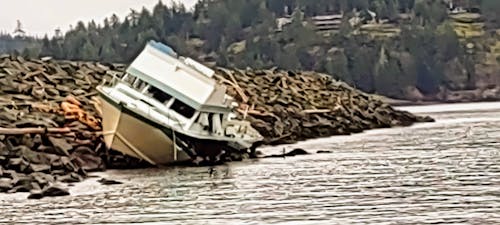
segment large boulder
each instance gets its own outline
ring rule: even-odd
[[[43,195],[43,191],[40,189],[32,189],[30,192],[30,196],[29,194],[28,199],[40,199],[44,197]]]
[[[23,174],[18,174],[18,178],[14,184],[14,187],[8,191],[9,193],[24,192],[28,192],[33,189],[34,185],[33,186],[34,183],[38,186],[34,180],[33,177]]]
[[[69,190],[61,185],[57,184],[53,184],[48,186],[42,190],[42,194],[44,197],[48,197],[65,196],[70,195]]]
[[[38,188],[33,188],[30,192],[30,196],[29,194],[28,199],[40,199],[44,197],[48,197],[65,196],[70,195],[68,189],[58,184],[52,184],[42,189]]]
[[[60,182],[67,183],[74,183],[83,181],[84,178],[80,175],[77,173],[74,172],[69,174],[58,176],[56,176],[56,180]]]
[[[70,152],[73,148],[74,147],[70,144],[63,138],[49,137],[49,140],[54,147],[57,155],[65,156],[69,156],[69,150]]]
[[[37,172],[33,172],[35,173],[31,173],[30,175],[33,179],[36,182],[41,186],[43,187],[50,183],[53,183],[55,180],[55,178],[51,175],[45,173]]]
[[[40,152],[34,151],[30,149],[26,146],[19,146],[16,148],[20,148],[21,153],[23,158],[27,161],[31,163],[39,164],[50,165],[51,162],[55,161],[60,158],[60,156],[43,152]]]
[[[42,164],[37,164],[31,163],[29,166],[29,170],[32,172],[50,172],[51,167],[50,165]]]
[[[55,171],[63,171],[60,173],[66,174],[66,172],[64,171],[71,172],[76,172],[78,171],[78,167],[75,165],[73,163],[70,159],[71,158],[67,157],[63,156],[56,160],[51,162],[51,168],[52,174],[56,174]]]
[[[22,158],[10,158],[7,165],[9,169],[12,169],[18,172],[22,172],[26,171],[26,170],[29,166],[29,162],[28,162]]]
[[[93,150],[88,147],[84,146],[80,146],[75,149],[75,151],[71,154],[70,158],[73,163],[77,166],[89,172],[98,171],[103,171],[105,168],[105,164],[102,158],[96,154]]]

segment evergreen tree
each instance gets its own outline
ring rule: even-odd
[[[328,72],[326,73],[331,74],[337,79],[345,81],[346,83],[353,84],[353,81],[349,74],[348,61],[347,57],[344,53],[343,50],[336,49],[334,50],[330,50],[326,58],[325,59],[326,62],[323,63],[324,67],[323,71]]]
[[[95,60],[97,57],[98,59],[98,50],[94,45],[94,44],[87,40],[82,47],[81,52],[81,58],[84,60]]]
[[[0,35],[0,51],[17,51],[29,55],[52,56],[59,59],[84,60],[95,60],[128,63],[139,53],[148,41],[155,40],[167,43],[183,55],[205,58],[212,58],[221,66],[229,66],[265,68],[276,66],[286,69],[320,70],[348,82],[365,91],[396,96],[407,86],[415,86],[425,93],[433,94],[445,83],[444,72],[448,65],[457,64],[466,68],[471,88],[475,82],[475,66],[481,57],[475,54],[467,54],[448,17],[446,5],[437,0],[254,0],[200,0],[195,6],[193,12],[187,11],[182,4],[165,5],[160,1],[150,12],[146,9],[132,10],[122,21],[115,14],[100,23],[92,21],[86,23],[80,22],[63,36],[34,40],[15,38]],[[382,38],[368,35],[362,29],[363,23],[371,20],[371,11],[376,12],[378,20],[390,22],[380,26],[402,31],[399,35]],[[489,27],[498,28],[498,14],[500,5],[497,0],[477,0],[474,5],[480,6]],[[342,14],[343,18],[338,29],[326,32],[318,31],[313,16]],[[291,23],[285,25],[281,31],[277,31],[276,18],[291,19]],[[244,51],[233,53],[230,46],[244,43]],[[408,22],[399,20],[400,13],[408,13],[412,16]],[[358,16],[362,18],[361,23],[356,23]],[[22,52],[27,46],[31,48]]]

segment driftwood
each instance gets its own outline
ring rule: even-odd
[[[333,111],[329,109],[311,109],[309,110],[303,110],[302,113],[307,114],[325,113],[330,113]]]
[[[55,133],[69,133],[73,131],[71,129],[67,127],[62,127],[64,128],[0,128],[0,135],[13,135],[32,134],[36,134]]]

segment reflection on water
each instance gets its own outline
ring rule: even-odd
[[[376,130],[357,135],[307,141],[296,145],[262,148],[263,152],[271,154],[281,152],[283,147],[290,149],[299,147],[313,153],[319,150],[332,150],[333,154],[318,154],[289,158],[264,159],[252,162],[236,163],[218,167],[210,174],[209,168],[174,168],[124,171],[110,171],[97,175],[123,181],[123,185],[103,186],[96,182],[97,178],[87,180],[71,189],[72,196],[37,200],[26,200],[26,195],[6,195],[0,201],[1,223],[57,223],[61,224],[84,223],[211,224],[239,224],[292,223],[298,221],[302,224],[354,224],[359,223],[382,224],[418,224],[435,223],[458,224],[500,224],[500,111],[489,110],[481,112],[430,113],[439,121],[433,124],[420,124],[410,128]]]

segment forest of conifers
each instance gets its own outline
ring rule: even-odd
[[[160,1],[151,12],[146,9],[132,11],[126,18],[110,17],[104,21],[80,22],[65,34],[41,39],[4,35],[0,37],[0,51],[16,51],[24,56],[33,57],[51,56],[58,59],[85,60],[126,63],[133,59],[149,40],[157,40],[169,44],[181,54],[193,57],[208,63],[215,62],[219,66],[246,68],[267,68],[276,67],[286,69],[313,70],[327,73],[365,91],[395,97],[405,97],[409,88],[418,89],[421,93],[429,95],[436,94],[443,88],[451,90],[475,89],[482,85],[498,85],[500,81],[500,0],[490,0],[329,0],[201,0],[193,10],[187,10],[181,5],[165,5]],[[339,25],[323,30],[317,28],[318,16],[333,16],[330,22]],[[279,26],[277,21],[288,21]]]

